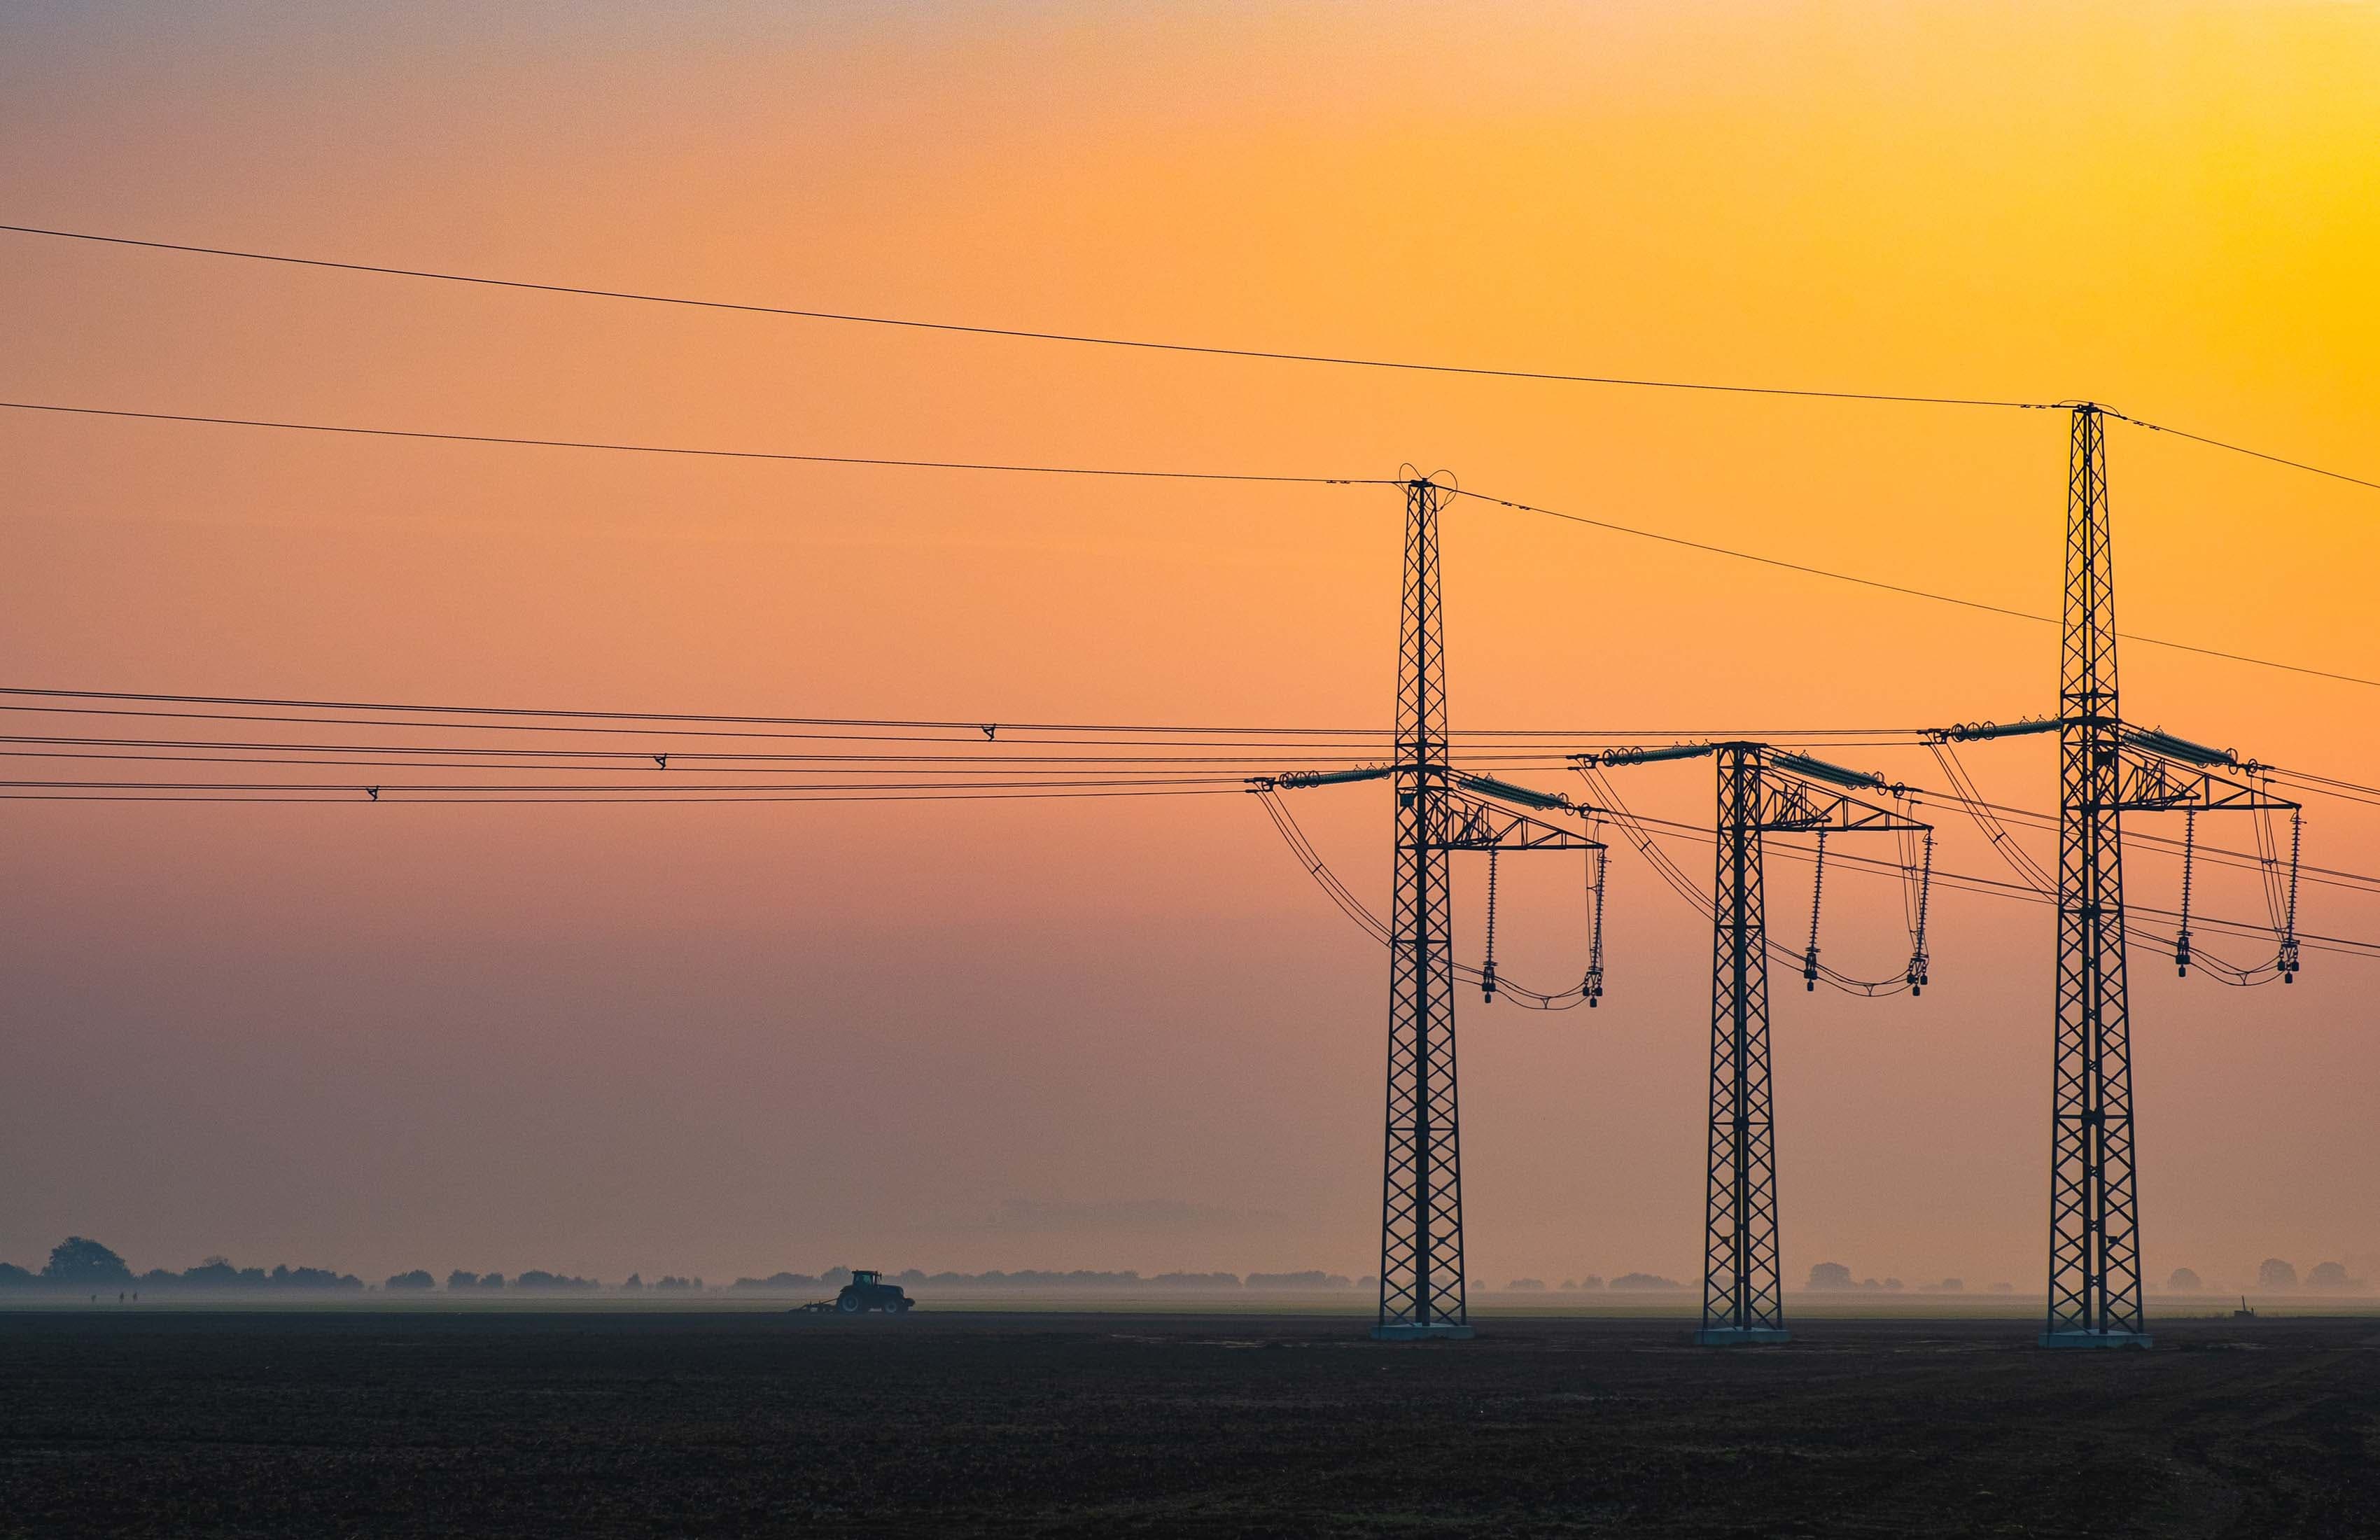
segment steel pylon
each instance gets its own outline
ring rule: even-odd
[[[1438,517],[1450,494],[1426,477],[1407,481],[1396,729],[1394,877],[1378,1317],[1373,1335],[1384,1339],[1470,1337],[1464,1278],[1448,843],[1445,839],[1450,785]]]
[[[2147,1347],[2139,1249],[2134,1130],[2126,982],[2120,814],[2125,801],[2104,421],[2099,408],[2086,402],[2071,411],[2058,732],[2061,776],[2052,1126],[2049,1273],[2044,1347]]]
[[[1897,805],[1904,791],[1874,773],[1846,770],[1801,753],[1755,742],[1719,742],[1604,751],[1581,760],[1609,768],[1712,756],[1718,782],[1713,921],[1712,1028],[1707,1140],[1704,1308],[1696,1342],[1718,1346],[1789,1341],[1782,1306],[1771,1065],[1763,835],[1773,831],[1826,835],[1875,832],[1928,833],[1931,828]],[[1894,805],[1864,801],[1846,794],[1854,790],[1888,793]],[[1913,985],[1922,964],[1913,958],[1909,972]]]
[[[1703,1324],[1696,1341],[1713,1345],[1788,1340],[1782,1311],[1770,1067],[1769,1009],[1762,853],[1763,807],[1761,758],[1757,746],[1730,743],[1718,746],[1712,1036]]]

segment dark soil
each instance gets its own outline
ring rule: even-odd
[[[2161,1323],[2153,1352],[2043,1352],[2022,1322],[1807,1321],[1791,1347],[1698,1351],[1671,1322],[1525,1319],[1489,1321],[1469,1344],[1374,1345],[1357,1323],[1240,1316],[917,1315],[898,1319],[723,1314],[97,1312],[0,1314],[0,1534],[1249,1534],[1976,1535],[2335,1536],[2380,1533],[2380,1320]]]

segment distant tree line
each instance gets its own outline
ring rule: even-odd
[[[204,1291],[364,1291],[361,1279],[330,1269],[305,1267],[238,1267],[222,1256],[211,1256],[197,1266],[178,1272],[158,1267],[136,1274],[118,1254],[97,1241],[73,1235],[52,1249],[47,1264],[37,1273],[11,1264],[0,1263],[0,1288],[45,1290],[91,1293]]]
[[[885,1280],[908,1288],[990,1289],[1078,1289],[1106,1291],[1160,1290],[1295,1291],[1372,1288],[1378,1280],[1368,1277],[1358,1279],[1320,1270],[1239,1275],[1228,1272],[1168,1272],[1146,1277],[1135,1270],[1036,1270],[929,1273],[914,1268],[883,1274]],[[819,1276],[783,1271],[766,1278],[740,1278],[728,1287],[733,1291],[788,1293],[840,1287],[850,1279],[850,1270],[837,1267]]]
[[[2301,1279],[2293,1263],[2277,1257],[2265,1259],[2258,1268],[2257,1288],[2262,1292],[2285,1292],[2301,1289],[2315,1293],[2341,1294],[2367,1292],[2371,1286],[2366,1279],[2350,1277],[2342,1262],[2329,1261],[2317,1264]],[[2194,1273],[2190,1279],[2192,1288],[2198,1287]]]
[[[0,1263],[0,1290],[18,1289],[91,1294],[302,1290],[360,1292],[369,1287],[360,1277],[333,1269],[307,1267],[240,1267],[218,1255],[179,1272],[159,1267],[137,1273],[118,1254],[100,1242],[72,1235],[52,1249],[47,1264],[37,1272],[9,1263]],[[455,1272],[446,1279],[449,1290],[523,1290],[534,1291],[594,1291],[601,1286],[594,1279],[532,1269],[507,1282],[504,1275]],[[438,1284],[428,1270],[416,1269],[390,1277],[382,1287],[391,1291],[432,1291]],[[700,1288],[700,1282],[672,1279],[662,1284]]]
[[[58,1243],[39,1273],[0,1262],[0,1287],[100,1293],[302,1290],[363,1291],[368,1286],[355,1275],[310,1267],[239,1267],[219,1255],[180,1272],[158,1268],[137,1274],[115,1252],[96,1241],[76,1236]],[[1135,1270],[926,1271],[914,1267],[883,1277],[913,1290],[1017,1290],[1289,1291],[1373,1291],[1378,1280],[1317,1269],[1281,1272],[1172,1271],[1146,1276]],[[595,1279],[536,1269],[516,1275],[454,1269],[441,1279],[427,1268],[415,1268],[390,1276],[378,1288],[391,1294],[486,1296],[504,1292],[671,1294],[711,1291],[700,1276],[664,1275],[649,1283],[638,1273],[609,1288]],[[838,1266],[816,1275],[787,1270],[762,1277],[740,1277],[726,1288],[734,1292],[803,1295],[838,1289],[851,1280],[851,1270]],[[1632,1272],[1610,1281],[1611,1290],[1667,1291],[1682,1287],[1671,1279]],[[1562,1281],[1561,1291],[1598,1291],[1608,1287],[1599,1276]],[[1546,1290],[1542,1280],[1523,1279],[1507,1287],[1524,1291]]]

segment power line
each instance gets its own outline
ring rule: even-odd
[[[201,750],[224,753],[301,754],[382,754],[420,757],[407,762],[444,762],[453,757],[479,757],[508,769],[639,769],[662,761],[698,764],[715,770],[749,764],[756,774],[775,767],[798,766],[844,770],[855,766],[899,766],[910,770],[986,766],[1028,766],[1067,770],[1123,765],[1206,766],[1311,768],[1314,756],[1185,754],[1030,754],[987,752],[940,755],[772,752],[725,752],[713,750],[526,747],[484,745],[337,744],[261,740],[61,737],[0,734],[0,744],[18,746],[0,752],[22,757],[58,758],[121,758],[91,750],[125,749]],[[1570,755],[1552,750],[1456,761],[1464,769],[1562,769]]]
[[[14,224],[0,224],[0,232],[126,248],[535,293],[939,333],[1170,353],[1528,382],[1828,400],[2054,411],[2072,403],[1589,374],[1196,344],[934,321],[624,290],[315,258]],[[2380,491],[2378,481],[2103,408],[2105,415],[2143,428],[2311,474]]]
[[[828,465],[1148,479],[1333,486],[1386,486],[1404,484],[1391,479],[933,460],[550,439],[246,418],[0,400],[0,408],[122,419],[394,439]],[[1752,552],[1449,486],[1447,491],[1494,505],[1798,574],[2039,624],[2058,624],[2055,617]],[[2130,632],[2119,632],[2122,637],[2159,648],[2378,689],[2376,679]]]
[[[368,806],[409,804],[419,806],[481,805],[706,805],[1091,799],[1096,798],[1245,794],[1239,785],[1111,789],[1001,790],[930,788],[917,791],[807,792],[726,788],[717,794],[612,794],[594,788],[565,788],[522,794],[481,794],[488,787],[453,795],[407,796],[403,787],[382,787],[380,798],[367,797],[365,786],[306,786],[260,785],[254,794],[227,790],[148,791],[94,783],[90,790],[0,789],[0,800],[66,802],[127,802],[162,804]]]
[[[673,712],[113,691],[0,685],[0,711],[338,725],[426,727],[461,731],[500,730],[572,734],[630,732],[656,737],[661,730],[557,725],[563,721],[666,723],[669,733],[690,735],[682,724],[749,724],[755,726],[946,732],[956,735],[917,740],[877,732],[821,733],[732,732],[709,734],[735,738],[787,738],[971,743],[1001,734],[1101,734],[1172,741],[1182,736],[1347,740],[1355,753],[1393,741],[1392,728],[1006,721],[990,717],[906,719]],[[1912,738],[1925,730],[1912,727],[1744,728],[1466,728],[1451,730],[1450,736],[1542,740],[1559,744],[1609,737]],[[372,721],[347,716],[299,716],[9,704],[21,699],[84,700],[164,706],[211,705],[343,713],[371,711],[442,716],[536,718],[552,721],[510,723]],[[1300,746],[1324,750],[1340,745],[1303,743]],[[1038,738],[1036,745],[1075,742],[1068,739]]]
[[[1123,479],[1348,486],[1394,485],[1393,479],[1183,470],[917,459],[552,439],[271,420],[0,400],[0,408],[111,418],[395,439],[647,455],[829,465]]]
[[[517,291],[908,330],[1191,355],[1517,381],[1813,399],[2040,410],[2057,409],[2070,403],[1604,375],[1207,345],[934,321],[624,290],[350,261],[13,224],[0,224],[0,232],[127,248]],[[2107,415],[2132,425],[2353,485],[2380,491],[2379,481],[2102,408]]]
[[[0,757],[88,762],[264,765],[317,768],[453,768],[516,772],[561,770],[592,774],[667,771],[672,763],[698,766],[710,774],[776,776],[848,775],[874,771],[909,775],[966,776],[1026,770],[1076,778],[1081,784],[1156,767],[1194,772],[1217,783],[1239,782],[1252,773],[1312,763],[1310,756],[1123,753],[1099,755],[1016,753],[985,742],[977,752],[927,755],[669,750],[652,754],[632,749],[265,740],[61,737],[0,734]],[[1908,790],[1920,796],[2008,817],[2031,831],[2055,830],[2055,815],[1989,800],[1967,789],[1945,793],[1910,782]],[[1550,752],[1461,761],[1467,770],[1556,769],[1572,756]],[[2380,876],[2309,865],[2307,879],[2367,891],[2380,886]],[[2197,855],[2213,863],[2253,870],[2264,862],[2256,854],[2200,843]],[[2180,852],[2180,841],[2135,831],[2131,842]]]
[[[322,259],[2,224],[0,232],[122,247],[511,290],[843,323],[1166,353],[1505,380],[1785,397],[2034,410],[2053,409],[2054,404],[2043,402],[1613,376],[1196,344],[923,320],[613,289]]]
[[[2380,491],[2380,481],[2328,469],[2301,461],[2264,452],[2235,443],[2152,422],[2104,407],[2101,414],[2151,431],[2164,433],[2229,452],[2365,488]]]
[[[2055,906],[2057,898],[2027,885],[1937,867],[1934,879],[1955,891]],[[1716,841],[1709,830],[1632,813],[1625,816],[1629,821],[1653,826],[1656,837],[1707,846]],[[2300,932],[2301,938],[2312,949],[2360,956],[2380,956],[2380,941]],[[2254,940],[2272,935],[2269,925],[2194,914],[2191,922]],[[1888,876],[1902,876],[1902,867],[1881,858],[1829,849],[1828,860]],[[2127,911],[2178,920],[2178,911],[2139,903],[2127,903]],[[1771,852],[1785,859],[1806,864],[1811,858],[1789,844]],[[1682,892],[1702,913],[1708,914],[1711,903],[1706,894]]]
[[[1457,488],[1447,489],[1454,494],[1510,509],[1799,574],[2043,624],[2060,624],[2056,617],[1743,551]],[[2147,645],[2367,687],[2380,688],[2380,680],[2120,630],[2118,637]]]
[[[647,794],[665,788],[673,794],[705,793],[742,794],[782,790],[863,793],[958,790],[976,791],[1055,789],[1064,787],[1126,788],[1207,785],[1225,790],[1242,790],[1245,778],[1228,774],[1123,777],[1101,779],[985,781],[970,782],[873,782],[771,787],[698,782],[593,784],[476,782],[165,782],[37,780],[0,780],[0,791],[112,791],[232,793],[322,792],[358,795],[439,794],[483,793],[559,794],[599,793]]]

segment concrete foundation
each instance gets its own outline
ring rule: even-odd
[[[1474,1329],[1466,1324],[1433,1322],[1429,1323],[1407,1323],[1376,1326],[1372,1332],[1374,1340],[1388,1341],[1427,1340],[1459,1340],[1473,1339]]]
[[[2124,1331],[2080,1330],[2043,1333],[2037,1340],[2041,1348],[2069,1349],[2150,1349],[2154,1340],[2148,1334]]]

